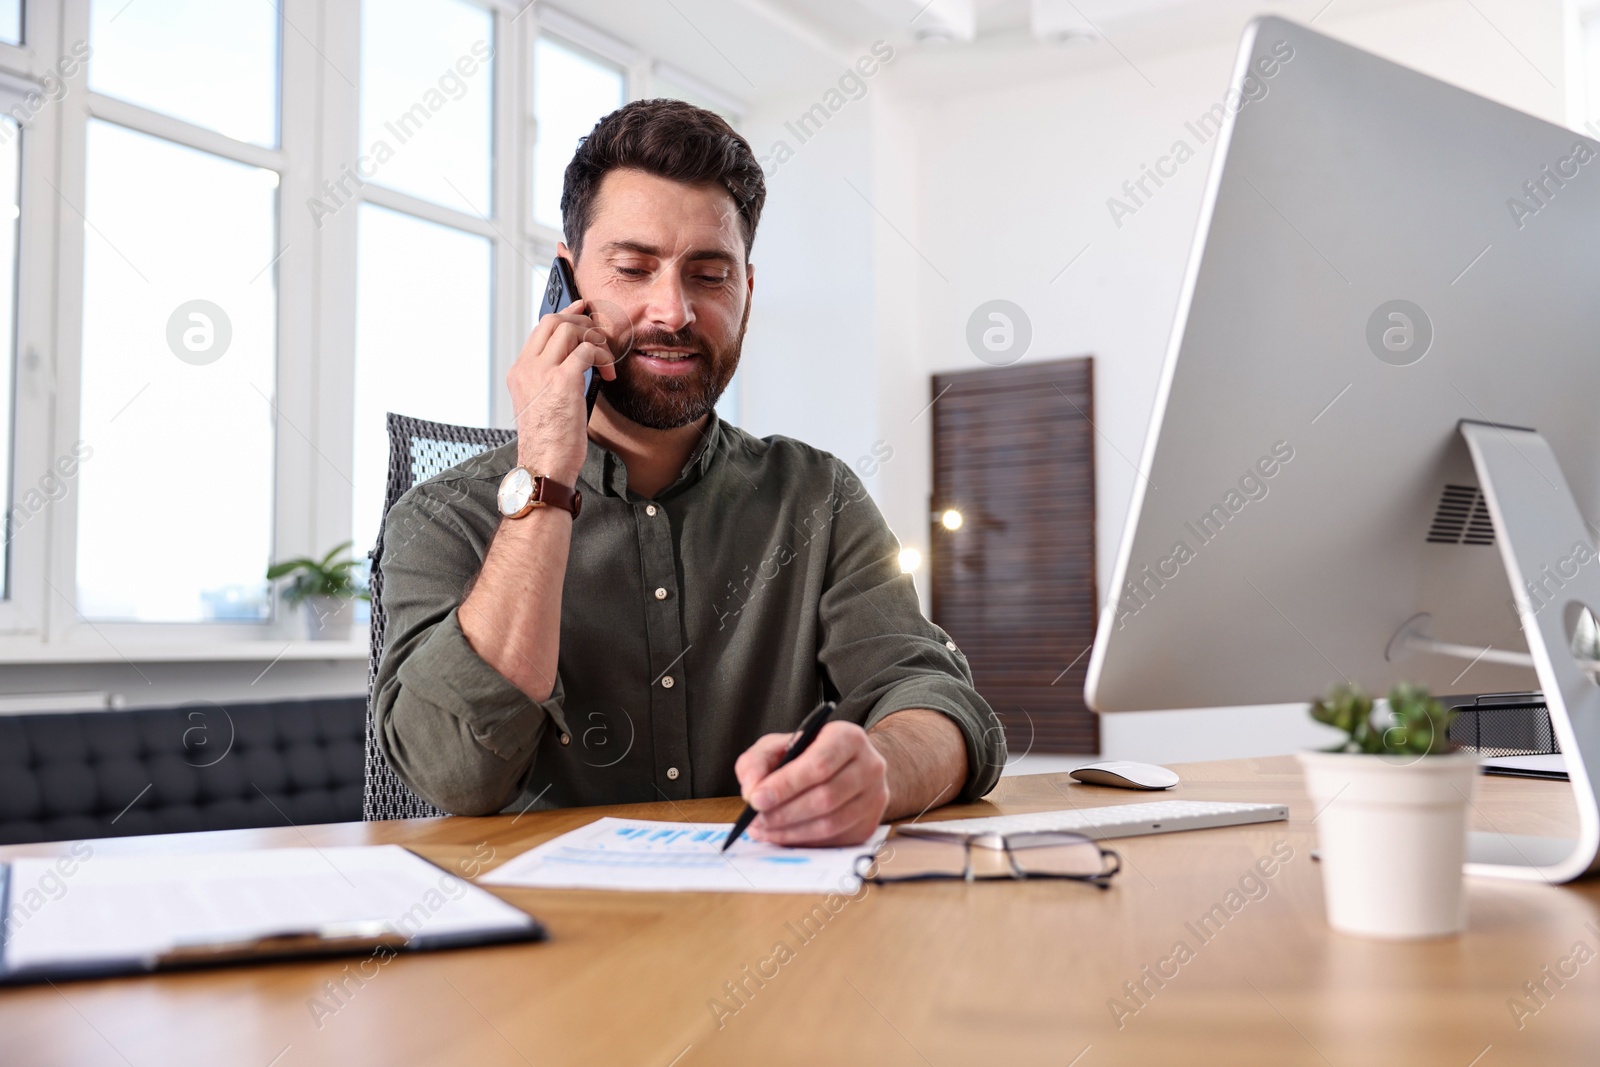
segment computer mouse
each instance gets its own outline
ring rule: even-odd
[[[1180,780],[1178,775],[1164,767],[1132,761],[1112,760],[1087,764],[1070,771],[1071,777],[1089,784],[1146,790],[1162,790],[1177,785]]]

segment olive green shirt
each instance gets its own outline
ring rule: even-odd
[[[991,790],[1005,761],[1004,736],[994,712],[972,687],[970,670],[956,645],[921,613],[912,581],[898,566],[898,543],[860,481],[841,460],[788,437],[757,438],[711,415],[700,443],[676,481],[650,501],[629,490],[623,460],[591,440],[579,483],[583,496],[564,581],[557,677],[549,699],[535,703],[474,653],[456,615],[501,521],[496,502],[497,483],[518,462],[515,442],[479,455],[407,492],[387,514],[381,560],[386,647],[375,679],[373,701],[379,743],[390,764],[417,794],[448,811],[465,814],[738,794],[735,761],[761,734],[792,731],[825,694],[839,701],[838,717],[870,727],[896,711],[921,707],[948,715],[965,737],[968,771],[958,799],[974,799]]]

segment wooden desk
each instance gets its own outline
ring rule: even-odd
[[[393,958],[358,984],[356,958],[34,987],[0,992],[0,1063],[295,1067],[302,1064],[625,1065],[688,1067],[707,1064],[1075,1064],[1438,1064],[1450,1067],[1594,1063],[1600,1056],[1600,930],[1600,883],[1563,888],[1471,879],[1469,932],[1459,939],[1402,945],[1336,935],[1325,926],[1309,808],[1292,758],[1187,765],[1178,797],[1289,802],[1291,822],[1121,840],[1126,870],[1106,893],[1076,884],[949,884],[875,888],[801,929],[818,897],[509,890],[503,895],[547,923],[552,942]],[[492,847],[498,861],[600,815],[731,821],[738,803],[715,800],[486,818],[291,828],[93,842],[95,854],[396,841],[446,865]],[[1574,816],[1562,784],[1483,778],[1473,817],[1477,828],[1561,834]],[[1146,795],[1079,785],[1058,774],[1004,779],[991,801],[950,812],[965,815],[1143,801]],[[1563,988],[1544,978],[1582,943],[1590,951]],[[1238,910],[1197,936],[1195,924],[1233,891]],[[1251,880],[1257,861],[1277,851],[1290,856],[1270,879]],[[782,940],[793,956],[752,979]],[[1541,1007],[1522,983],[1544,980],[1554,992]],[[63,845],[7,847],[0,855],[51,854]],[[1144,980],[1152,993],[1135,1002],[1123,985]],[[1521,994],[1530,1011],[1518,1023],[1507,1002]],[[1186,963],[1171,956],[1178,941],[1189,949]],[[343,980],[347,991],[332,998],[327,983]],[[1169,974],[1158,988],[1144,968]],[[733,1000],[728,982],[751,990]]]

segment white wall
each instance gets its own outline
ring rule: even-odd
[[[366,694],[367,663],[347,659],[343,661],[217,662],[182,663],[160,662],[118,662],[62,664],[10,664],[0,668],[0,695],[99,692],[114,694],[126,708],[176,706],[199,701],[226,703],[360,695]]]
[[[744,132],[758,154],[767,159],[768,199],[752,253],[755,290],[745,356],[741,364],[741,424],[757,436],[788,434],[834,453],[852,465],[871,455],[877,432],[877,408],[881,368],[875,356],[874,257],[870,226],[871,208],[856,191],[871,188],[871,101],[877,86],[875,76],[860,99],[848,101],[803,143],[790,127],[835,84],[830,78],[766,101],[744,117]],[[781,143],[794,154],[780,163],[773,146]],[[877,488],[878,476],[863,477],[869,491]]]

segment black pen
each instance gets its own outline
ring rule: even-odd
[[[805,751],[812,744],[837,706],[833,701],[825,701],[808,714],[798,729],[798,735],[786,751],[776,770],[791,762]],[[759,812],[748,803],[722,846],[721,851],[726,851],[748,827]]]

